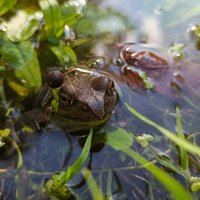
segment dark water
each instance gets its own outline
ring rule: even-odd
[[[0,164],[0,195],[1,199],[15,199],[17,190],[20,199],[49,199],[40,195],[40,190],[46,179],[50,177],[55,172],[64,170],[74,162],[81,152],[85,136],[74,136],[55,126],[44,129],[42,133],[30,134],[25,131],[20,131],[20,137],[23,141],[19,144],[22,154],[24,164],[18,175],[18,180],[17,185],[15,182],[17,157],[16,153],[8,159],[2,160]],[[186,1],[148,1],[126,0],[126,2],[106,0],[99,3],[102,8],[110,7],[115,10],[128,17],[129,22],[133,27],[130,31],[119,34],[119,42],[140,42],[148,44],[149,47],[155,47],[159,49],[168,49],[173,43],[182,43],[186,46],[183,51],[186,60],[194,60],[197,64],[199,61],[195,58],[200,54],[195,45],[196,40],[191,40],[187,32],[188,27],[195,23],[199,16],[192,15],[187,17],[184,12],[196,5],[196,1],[190,1],[189,5]],[[183,94],[177,96],[165,91],[161,87],[161,92],[150,91],[144,92],[131,90],[127,85],[120,85],[121,97],[114,114],[105,126],[105,134],[109,134],[109,130],[120,127],[132,131],[136,136],[145,133],[157,136],[151,144],[162,152],[168,150],[173,146],[154,129],[142,122],[127,111],[124,102],[128,103],[149,118],[172,131],[175,131],[175,114],[176,106],[181,107],[184,131],[188,134],[198,132],[200,128],[199,125],[200,120],[199,115],[199,89],[196,96],[192,96],[190,92],[186,93],[186,98]],[[106,145],[101,145],[94,148],[89,157],[85,165],[90,168],[94,177],[99,183],[102,178],[102,189],[104,194],[108,194],[107,187],[108,177],[111,170],[112,185],[111,189],[112,195],[112,199],[117,200],[121,199],[136,200],[151,199],[149,191],[153,192],[155,199],[173,199],[163,186],[159,184],[151,174],[143,169],[141,169],[137,163],[126,155],[116,151]],[[71,180],[70,184],[81,200],[92,199],[87,186],[82,176],[78,174]],[[108,44],[102,44],[101,40],[94,48],[95,53],[100,56],[104,56],[109,60],[115,53],[109,51]],[[133,145],[133,149],[150,159],[154,159],[155,149],[150,147],[146,148],[142,148],[136,141]],[[115,19],[111,19],[109,26],[113,29],[116,28]],[[181,176],[174,175],[183,185],[187,185]],[[172,151],[171,156],[177,159],[176,154]],[[194,169],[194,173],[199,173],[198,169]],[[190,104],[189,98],[195,104]],[[118,24],[118,28],[123,25]],[[102,18],[102,24],[105,24]],[[196,69],[193,66],[191,70]],[[196,73],[200,72],[198,69]]]

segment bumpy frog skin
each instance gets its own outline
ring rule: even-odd
[[[116,103],[116,93],[113,81],[109,77],[105,75],[98,74],[93,72],[77,68],[72,68],[63,73],[63,83],[55,90],[58,90],[58,107],[57,111],[52,111],[51,115],[54,122],[60,126],[66,128],[71,131],[76,131],[89,129],[89,128],[98,126],[105,122],[114,110]]]

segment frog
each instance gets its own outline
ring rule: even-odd
[[[41,99],[41,93],[39,99],[42,109],[46,114],[48,116],[48,120],[61,127],[71,132],[75,132],[87,130],[91,128],[95,129],[103,125],[107,121],[114,111],[117,100],[117,93],[114,82],[108,75],[100,73],[88,69],[80,68],[77,66],[68,69],[60,70],[53,70],[48,73],[47,78],[47,86],[43,92],[42,102]]]

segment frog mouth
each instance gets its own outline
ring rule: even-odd
[[[61,115],[57,113],[53,113],[55,114],[51,116],[53,122],[59,126],[71,132],[75,132],[79,131],[88,130],[91,128],[96,128],[103,124],[108,120],[109,116],[102,118],[104,119],[99,120],[95,119],[84,121],[85,120],[81,120],[66,118],[66,117]]]

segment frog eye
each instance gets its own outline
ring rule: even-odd
[[[56,70],[49,72],[49,73],[47,77],[47,84],[52,88],[57,88],[61,86],[64,80],[64,77],[61,71],[57,70]]]
[[[94,90],[98,91],[102,91],[102,92],[107,90],[109,86],[109,81],[110,81],[108,77],[106,76],[101,76],[97,77],[92,81],[91,86]]]
[[[108,95],[113,91],[115,87],[114,83],[111,79],[110,80],[108,76],[101,76],[96,78],[92,81],[92,82],[91,86],[94,90],[104,92]]]
[[[61,101],[62,102],[66,103],[64,104],[67,105],[71,105],[73,103],[73,99],[65,95],[61,94],[59,97],[59,98]]]
[[[65,87],[61,87],[59,91],[59,100],[64,103],[66,104],[64,105],[71,105],[73,103],[73,99],[69,92],[69,91],[66,90]]]

